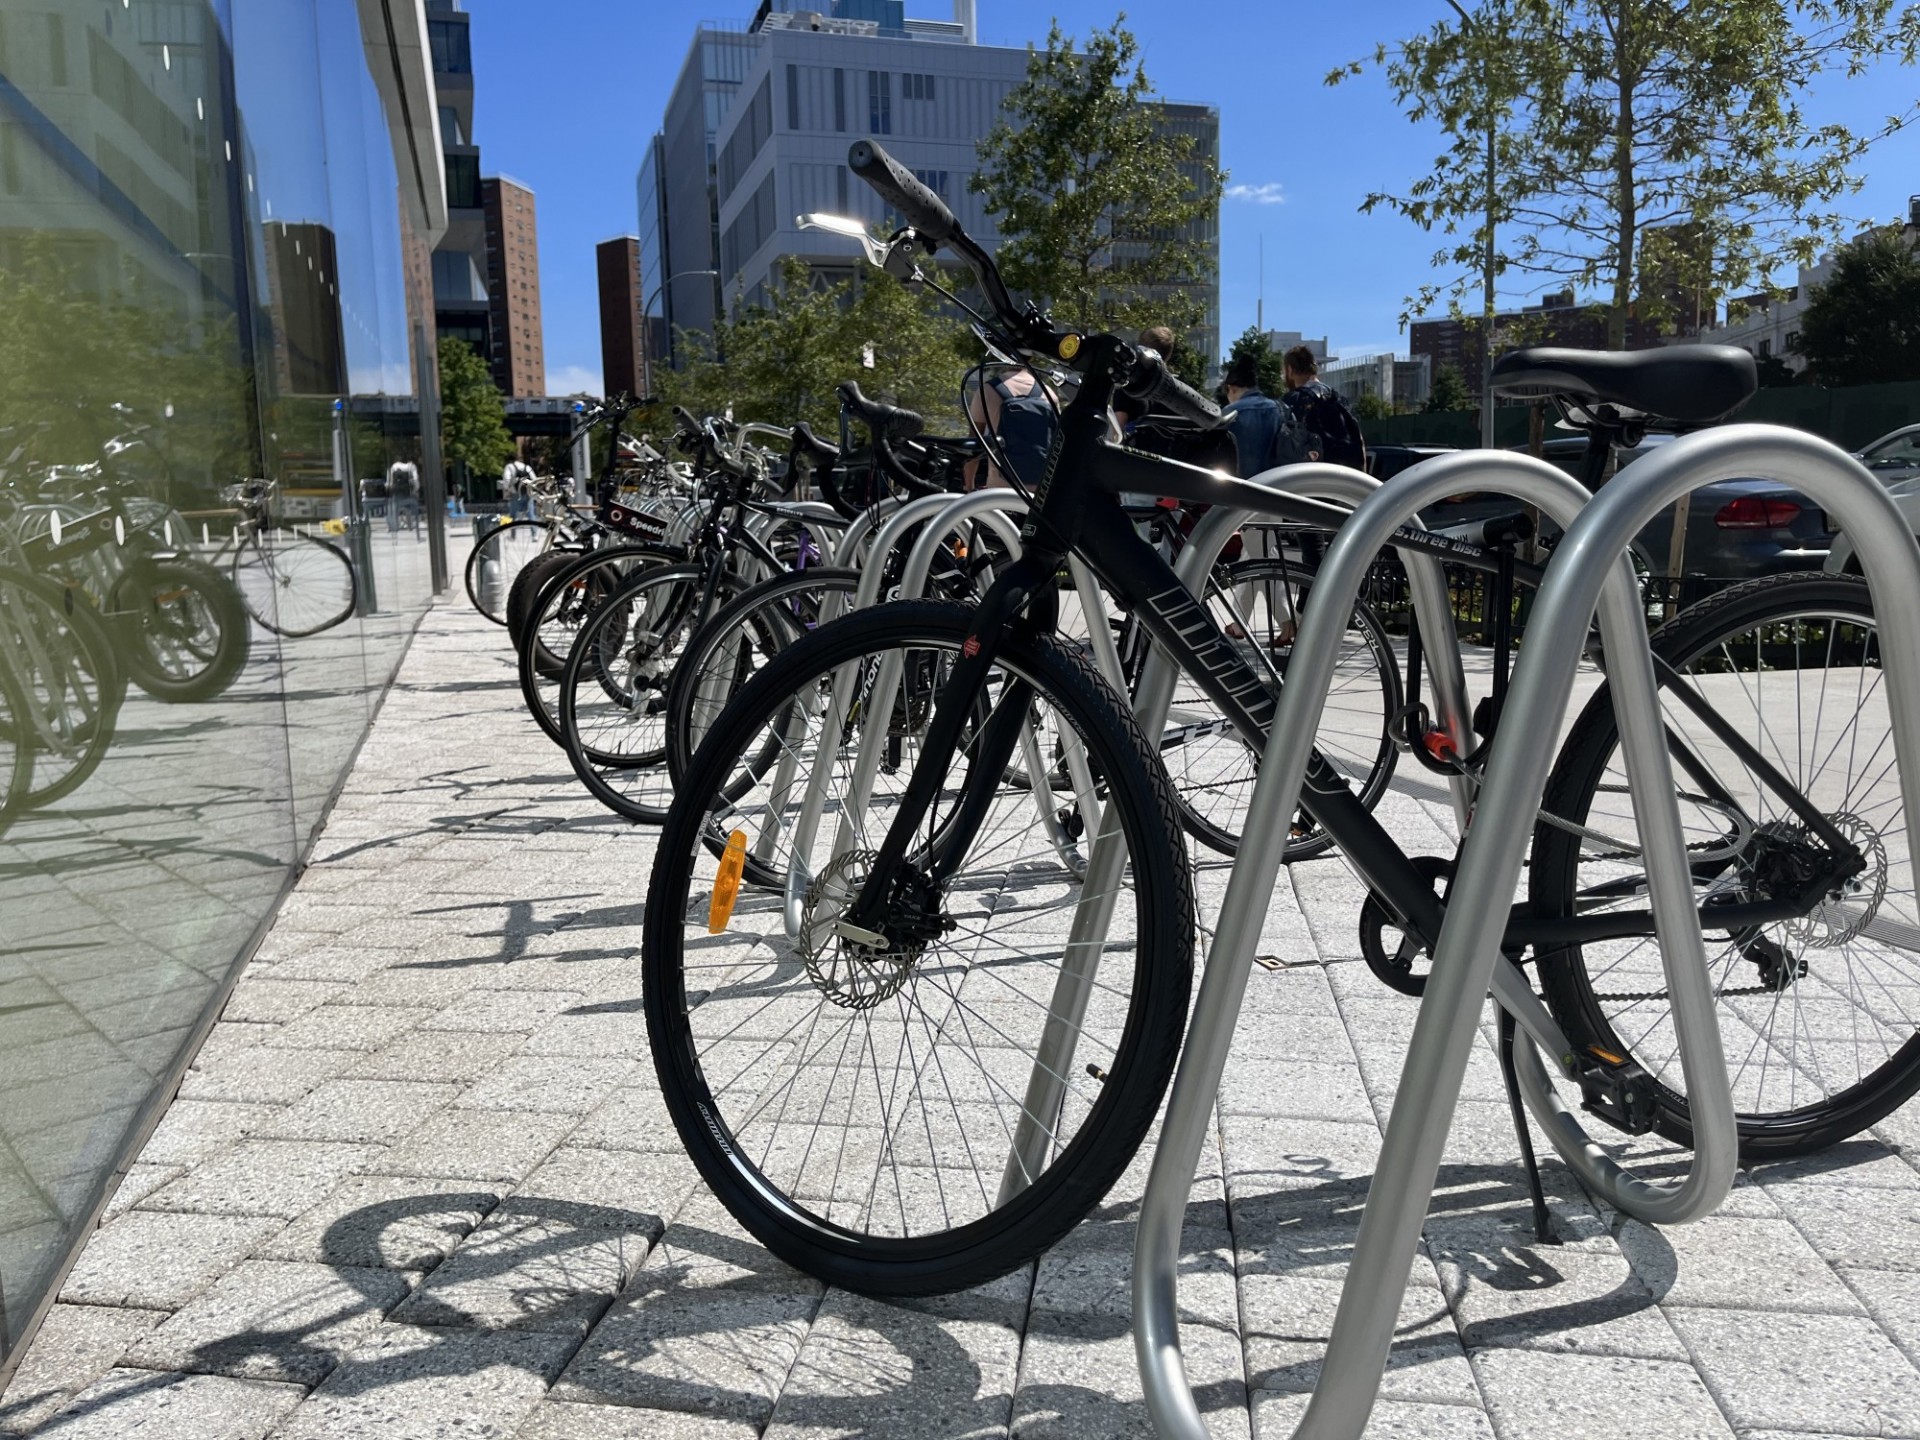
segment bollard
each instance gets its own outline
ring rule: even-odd
[[[349,550],[353,560],[356,580],[356,613],[364,618],[377,612],[378,604],[373,567],[373,557],[370,524],[363,515],[347,521],[347,535]]]

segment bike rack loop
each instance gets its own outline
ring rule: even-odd
[[[1003,1173],[1000,1199],[1003,1204],[1042,1166],[1052,1121],[1065,1095],[1065,1082],[1118,893],[1124,855],[1118,831],[1104,826],[1096,833],[1053,995]],[[1443,569],[1431,556],[1417,552],[1405,556],[1414,602],[1427,643],[1440,723],[1464,755],[1473,745],[1463,671],[1453,639],[1453,620]],[[1379,482],[1351,468],[1317,463],[1272,468],[1253,478],[1254,483],[1311,498],[1356,505],[1379,488]],[[1230,535],[1257,514],[1234,507],[1217,505],[1198,521],[1174,568],[1189,596],[1201,596],[1209,572]],[[1135,693],[1134,712],[1145,734],[1163,731],[1179,669],[1161,646],[1150,647]],[[1472,794],[1466,777],[1450,781],[1457,821],[1464,823]]]
[[[1500,958],[1499,942],[1552,753],[1535,738],[1567,705],[1596,599],[1611,667],[1609,678],[1647,858],[1649,886],[1695,1118],[1698,1149],[1687,1178],[1675,1187],[1640,1186],[1623,1199],[1666,1201],[1664,1219],[1687,1218],[1719,1204],[1731,1182],[1738,1142],[1638,591],[1625,550],[1636,524],[1586,566],[1584,589],[1549,581],[1536,602],[1529,634],[1482,788],[1478,822],[1467,831],[1458,872],[1317,1386],[1298,1436],[1359,1437],[1371,1411],[1481,1013]],[[1320,575],[1321,605],[1305,616],[1218,927],[1145,1196],[1136,1240],[1134,1296],[1136,1354],[1150,1411],[1161,1436],[1197,1440],[1207,1434],[1186,1381],[1179,1349],[1176,1295],[1179,1238],[1185,1202],[1244,992],[1262,912],[1279,872],[1281,829],[1293,812],[1337,654],[1347,595],[1357,596],[1373,554],[1416,510],[1463,489],[1504,490],[1571,526],[1588,496],[1578,484],[1539,460],[1474,452],[1418,464],[1367,500],[1333,540]],[[1619,1167],[1593,1147],[1576,1158]]]

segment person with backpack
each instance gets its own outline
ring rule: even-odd
[[[1306,345],[1297,345],[1287,350],[1282,359],[1287,390],[1282,402],[1298,433],[1290,439],[1291,447],[1302,452],[1275,459],[1270,463],[1291,463],[1296,460],[1320,460],[1365,471],[1366,451],[1360,424],[1342,397],[1318,378],[1316,358]]]
[[[1275,463],[1271,458],[1283,418],[1279,404],[1260,390],[1257,359],[1249,354],[1243,354],[1232,360],[1223,377],[1227,402],[1222,411],[1226,426],[1234,438],[1238,457],[1237,466],[1239,477],[1245,479],[1261,473]]]

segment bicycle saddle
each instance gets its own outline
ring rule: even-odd
[[[1687,345],[1632,352],[1610,352],[1544,347],[1517,350],[1500,357],[1491,369],[1496,393],[1513,396],[1556,395],[1578,405],[1605,403],[1683,423],[1707,423],[1724,417],[1756,392],[1758,385],[1754,356],[1738,347],[1719,345]]]
[[[923,419],[917,412],[866,399],[856,381],[844,381],[837,388],[837,393],[850,411],[879,435],[890,441],[907,441],[918,435],[925,424]]]
[[[831,465],[837,462],[841,453],[838,447],[820,439],[813,433],[808,422],[801,421],[795,424],[791,433],[793,450],[807,454],[820,464]]]

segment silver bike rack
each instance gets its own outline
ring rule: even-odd
[[[1569,528],[1538,597],[1481,790],[1478,823],[1470,827],[1317,1387],[1296,1435],[1358,1438],[1371,1411],[1485,999],[1491,991],[1531,1041],[1517,1049],[1523,1093],[1558,1151],[1587,1183],[1635,1217],[1666,1224],[1703,1215],[1723,1200],[1735,1167],[1737,1135],[1641,606],[1626,551],[1630,539],[1668,504],[1701,485],[1740,475],[1768,474],[1809,494],[1856,536],[1886,638],[1882,648],[1910,841],[1920,829],[1920,550],[1886,494],[1853,460],[1814,436],[1742,425],[1680,439],[1614,482],[1582,511],[1583,490],[1550,467],[1512,455],[1441,457],[1412,468],[1365,504],[1335,538],[1320,576],[1321,603],[1305,618],[1256,790],[1253,814],[1229,887],[1150,1178],[1135,1248],[1135,1345],[1149,1410],[1161,1436],[1193,1440],[1206,1435],[1178,1350],[1176,1269],[1182,1214],[1244,991],[1265,901],[1277,876],[1283,827],[1294,809],[1336,654],[1344,607],[1325,597],[1356,595],[1373,552],[1418,508],[1464,489],[1499,489],[1539,506]],[[1502,982],[1499,942],[1552,755],[1536,738],[1564,713],[1597,604],[1611,686],[1696,1134],[1694,1162],[1680,1183],[1654,1186],[1629,1174],[1595,1144],[1552,1091],[1535,1045],[1559,1057],[1569,1049],[1527,985]]]

